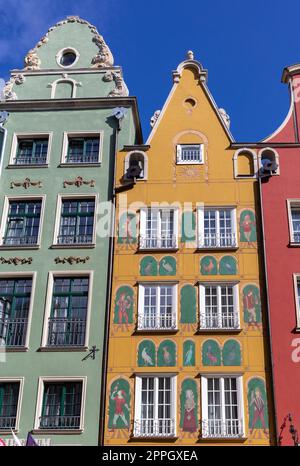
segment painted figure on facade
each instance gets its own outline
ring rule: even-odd
[[[129,429],[130,409],[130,396],[129,383],[123,379],[119,379],[112,384],[109,399],[109,422],[108,422],[110,430],[119,429]]]
[[[119,288],[116,295],[115,304],[115,308],[114,323],[121,327],[125,326],[126,327],[133,322],[133,289],[128,286],[124,286]]]
[[[197,386],[194,380],[190,379],[185,379],[182,384],[180,399],[181,412],[180,421],[180,426],[183,432],[187,433],[188,437],[197,432],[197,426],[198,422],[197,417],[197,401],[198,397],[197,392]]]
[[[118,236],[118,243],[125,244],[131,244],[136,243],[137,239],[136,222],[136,218],[135,214],[131,213],[125,213],[120,217],[119,221]]]
[[[216,341],[212,340],[208,340],[203,343],[202,350],[202,362],[204,366],[217,366],[221,365],[221,350],[219,345]]]
[[[146,256],[145,258],[144,256],[140,263],[140,274],[143,276],[157,276],[158,274],[158,266],[157,262],[155,258],[151,256]]]
[[[180,322],[184,331],[191,331],[195,330],[196,326],[197,319],[196,306],[196,291],[194,286],[187,284],[182,287],[180,291]]]
[[[159,275],[163,276],[170,275],[176,275],[176,259],[170,256],[165,256],[167,257],[162,258],[159,265]]]
[[[240,241],[242,242],[253,243],[257,241],[256,228],[255,215],[253,211],[249,210],[243,210],[240,215]]]
[[[261,306],[259,290],[255,285],[246,285],[243,290],[243,299],[244,319],[246,323],[250,326],[260,328],[262,319],[261,316]]]
[[[226,257],[222,257],[219,264],[219,273],[222,275],[233,275],[237,274],[237,263],[235,258],[231,256],[224,256]]]
[[[240,366],[241,364],[241,350],[239,342],[235,340],[229,340],[225,342],[225,343],[222,350],[222,355],[223,365],[226,366]]]
[[[164,340],[160,345],[158,351],[158,366],[175,366],[176,360],[176,346],[174,342],[169,340]]]
[[[266,394],[265,383],[262,379],[258,378],[254,378],[249,381],[248,386],[248,393],[249,415],[249,423],[250,435],[252,435],[255,429],[263,429],[264,434],[268,437],[268,424],[267,403]]]
[[[218,274],[217,260],[212,256],[206,256],[201,259],[200,268],[201,274],[206,275],[214,275]]]
[[[138,366],[142,367],[149,366],[155,366],[156,360],[156,353],[155,346],[153,342],[149,340],[144,340],[139,344],[138,351]]]
[[[189,340],[187,341],[185,341],[183,345],[183,366],[194,366],[195,364],[195,345],[193,341]]]

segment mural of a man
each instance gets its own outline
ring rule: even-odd
[[[250,214],[246,214],[244,217],[243,221],[241,223],[241,229],[248,243],[252,242],[251,241],[251,237],[253,230],[254,229],[256,225],[255,221],[252,221],[251,218]]]
[[[265,403],[264,401],[260,390],[258,386],[251,392],[251,396],[250,409],[253,409],[253,417],[250,429],[250,434],[252,434],[253,430],[256,426],[257,423],[260,419],[263,429],[264,433],[267,434],[267,432],[265,420]]]
[[[129,413],[129,407],[126,401],[126,394],[124,390],[120,390],[118,383],[113,390],[111,394],[111,400],[115,401],[115,406],[113,420],[112,425],[113,423],[113,428],[116,428],[118,419],[120,418],[123,422],[125,427],[128,428],[129,426],[124,411],[124,407]]]
[[[124,321],[126,325],[129,323],[128,312],[131,306],[132,299],[129,295],[128,297],[125,292],[122,292],[116,304],[117,304],[117,308],[118,322],[121,325]]]
[[[243,301],[244,307],[244,311],[248,311],[248,323],[253,325],[257,324],[256,309],[256,305],[259,305],[259,301],[257,297],[254,294],[252,289],[249,289],[244,295]]]
[[[189,389],[187,389],[185,393],[184,414],[183,425],[182,430],[185,432],[190,432],[192,433],[197,431],[197,425],[195,417],[194,408],[195,410],[195,403],[193,390]]]

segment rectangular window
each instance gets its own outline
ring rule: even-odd
[[[177,286],[172,284],[149,284],[147,285],[140,285],[139,292],[139,306],[138,329],[145,330],[159,330],[163,329],[168,330],[176,329],[177,325]]]
[[[172,249],[177,247],[177,229],[178,217],[177,210],[173,209],[143,209],[141,212],[141,226],[140,247],[144,249]]]
[[[237,246],[236,233],[236,216],[235,209],[223,208],[218,209],[212,208],[207,208],[203,209],[199,209],[198,213],[199,217],[199,248],[231,248]]]
[[[0,381],[0,430],[8,430],[15,429],[17,416],[20,386],[20,382],[4,382]]]
[[[95,198],[90,199],[86,198],[84,199],[62,199],[60,222],[57,244],[71,245],[80,244],[86,244],[93,243],[94,231]]]
[[[242,384],[241,377],[233,377],[229,376],[219,377],[211,376],[213,377],[202,377],[202,436],[210,438],[234,438],[243,436],[243,418],[242,395]]]
[[[82,382],[49,382],[45,381],[44,384],[42,411],[39,424],[40,429],[54,430],[59,429],[77,430],[80,428],[80,424],[82,401]]]
[[[200,284],[200,329],[239,329],[238,285],[237,284]]]
[[[135,414],[134,435],[137,437],[171,437],[175,436],[175,407],[176,405],[175,376],[144,376],[136,378],[136,395]]]
[[[67,277],[63,276],[54,278],[51,310],[48,325],[48,334],[47,345],[51,347],[54,346],[81,346],[85,345],[86,325],[88,304],[89,282],[89,277]]]
[[[0,279],[0,345],[3,345],[7,347],[24,347],[25,345],[28,323],[28,319],[30,304],[32,285],[32,279],[23,277],[18,279],[8,278]]]
[[[48,137],[43,137],[39,138],[30,139],[26,138],[17,138],[17,146],[16,155],[14,161],[14,165],[38,165],[47,163],[47,159],[49,139]]]
[[[292,236],[291,241],[294,243],[300,243],[300,204],[299,206],[295,205],[293,206],[292,204],[291,208]]]
[[[72,137],[68,136],[68,146],[66,159],[66,163],[80,163],[84,164],[93,163],[99,163],[100,136],[82,137]]]
[[[179,144],[181,145],[177,145],[177,163],[180,164],[202,164],[203,162],[203,144]]]
[[[3,244],[9,246],[29,246],[38,244],[41,212],[42,204],[42,200],[10,200],[9,203],[5,235],[3,239]]]

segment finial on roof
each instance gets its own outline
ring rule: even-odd
[[[192,60],[194,60],[194,55],[193,51],[188,51],[187,54],[187,59]]]

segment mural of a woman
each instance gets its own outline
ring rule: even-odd
[[[184,412],[183,426],[182,428],[184,432],[189,432],[193,433],[197,430],[197,426],[194,412],[195,406],[194,394],[192,390],[190,389],[189,389],[185,391],[185,395]]]
[[[240,215],[240,238],[241,242],[253,243],[257,241],[256,232],[256,226],[255,217],[254,213],[250,210],[243,210]]]

